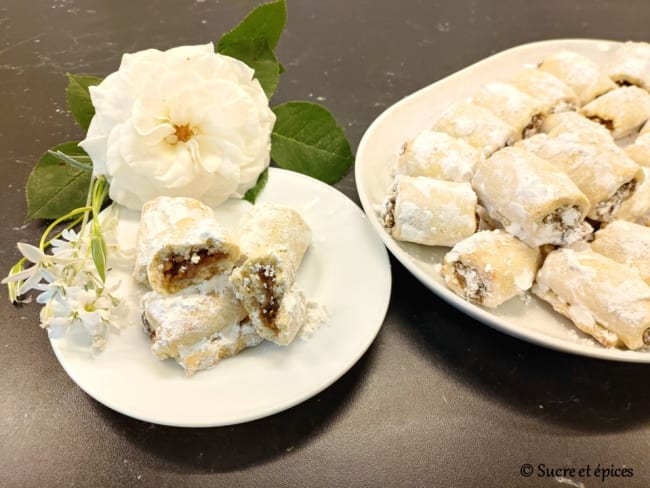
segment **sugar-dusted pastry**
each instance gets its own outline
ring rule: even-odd
[[[490,216],[487,211],[482,205],[478,204],[477,206],[476,213],[478,222],[477,225],[477,231],[490,230],[503,229],[503,225],[501,223]]]
[[[308,225],[296,211],[279,205],[257,204],[241,219],[239,226],[239,241],[241,252],[245,259],[243,263],[234,269],[230,279],[257,332],[263,337],[281,345],[287,345],[293,340],[303,322],[306,315],[305,299],[301,291],[294,285],[298,268],[311,241],[311,231]]]
[[[569,248],[561,248],[550,253],[546,258],[536,277],[536,282],[532,289],[534,294],[551,304],[556,311],[569,318],[577,328],[590,335],[605,346],[638,349],[650,344],[650,287],[642,280],[637,271],[589,249],[576,250]]]
[[[404,144],[396,166],[396,173],[411,176],[424,176],[452,181],[470,181],[475,164],[482,158],[481,153],[462,139],[458,139],[445,133],[428,130],[424,130]]]
[[[636,137],[635,141],[624,149],[627,155],[639,165],[650,168],[650,132],[643,132]]]
[[[583,221],[590,206],[588,199],[571,180],[568,175],[551,163],[517,147],[509,147],[496,152],[489,158],[477,165],[472,183],[481,203],[491,217],[499,221],[507,231],[531,246],[539,246],[545,244],[562,245],[576,241],[591,232],[591,227]]]
[[[622,203],[616,213],[616,218],[633,222],[642,225],[650,225],[650,167],[641,167],[644,174],[644,179],[638,186],[633,195]]]
[[[239,267],[235,269],[231,277],[232,282],[258,334],[264,338],[280,345],[288,345],[293,341],[307,317],[307,306],[305,298],[301,290],[295,284],[294,272],[283,269],[283,263],[276,254],[270,254],[246,261]]]
[[[596,62],[578,53],[567,50],[562,50],[544,59],[539,66],[540,70],[548,72],[556,76],[572,88],[578,97],[580,104],[583,105],[589,102],[598,96],[611,90],[616,87],[613,81],[604,73]]]
[[[236,299],[234,291],[229,285],[226,278],[226,286],[216,287],[208,291],[188,290],[187,292],[170,296],[162,295],[152,291],[145,294],[142,298],[141,303],[143,312],[142,317],[145,330],[150,336],[152,352],[161,359],[179,357],[179,347],[184,346],[189,347],[218,332],[225,328],[238,324],[246,317],[247,313],[240,302]]]
[[[587,197],[590,203],[588,217],[598,221],[608,221],[613,219],[622,203],[633,195],[637,187],[644,180],[644,175],[640,167],[625,155],[623,151],[614,144],[590,144],[582,142],[580,135],[568,132],[559,134],[555,137],[539,134],[518,143],[520,147],[552,163],[559,169],[565,172]]]
[[[548,72],[537,69],[527,68],[519,71],[514,77],[509,80],[509,83],[543,103],[544,112],[553,113],[574,110],[578,107],[579,103],[578,98],[574,91],[571,87],[555,76]]]
[[[607,128],[615,139],[623,138],[635,131],[650,118],[650,94],[645,90],[635,86],[627,86],[614,89],[588,103],[581,109],[581,113],[590,119],[601,124]]]
[[[485,85],[477,91],[472,100],[473,104],[486,108],[515,129],[515,137],[519,139],[536,133],[543,119],[545,112],[543,103],[510,84],[499,82],[493,82]]]
[[[556,136],[560,134],[568,133],[572,134],[582,142],[592,144],[608,144],[613,142],[610,132],[603,126],[595,122],[576,112],[567,111],[559,113],[550,114],[545,118],[540,131],[546,133],[552,136]]]
[[[151,287],[160,294],[172,294],[190,286],[199,284],[219,274],[229,273],[239,258],[240,252],[239,246],[232,240],[221,226],[212,218],[201,219],[187,218],[176,222],[173,227],[166,233],[160,233],[158,240],[158,248],[152,256],[147,268],[148,280]]]
[[[248,301],[247,297],[253,296],[245,293],[243,301],[249,309],[253,310],[250,315],[256,331],[263,338],[283,346],[291,343],[307,320],[308,308],[307,301],[301,289],[295,283],[278,298],[272,298],[267,308],[260,308],[258,298]],[[253,285],[250,289],[260,291],[259,287]],[[274,303],[278,303],[277,308]]]
[[[608,76],[620,86],[635,85],[647,90],[650,89],[650,44],[645,42],[636,42],[628,41],[613,52],[611,60],[605,71]]]
[[[615,220],[597,231],[591,244],[593,250],[610,258],[620,263],[627,264],[637,270],[646,283],[650,284],[650,228],[630,222],[619,220]]]
[[[239,221],[237,228],[241,253],[244,258],[252,258],[273,252],[282,258],[287,270],[296,272],[311,242],[311,229],[298,212],[288,207],[274,204],[258,203],[252,207]]]
[[[510,125],[499,118],[487,109],[467,102],[459,102],[451,106],[444,111],[439,119],[433,126],[433,130],[443,132],[457,138],[462,139],[481,152],[486,157],[501,148],[514,142],[517,138],[516,130]]]
[[[135,262],[133,274],[135,281],[143,283],[147,283],[147,267],[153,255],[160,246],[160,236],[169,232],[177,222],[183,219],[201,219],[213,217],[213,210],[196,199],[184,197],[171,197],[161,196],[148,201],[143,205],[137,239]]]
[[[478,232],[458,243],[445,255],[441,273],[447,286],[458,295],[467,300],[493,309],[513,297],[522,293],[531,287],[536,273],[541,263],[541,255],[539,249],[530,247],[515,237],[501,230]]]
[[[474,233],[477,227],[476,209],[477,205],[477,198],[470,184],[466,182],[453,182],[424,177],[413,177],[400,175],[395,178],[394,185],[384,204],[381,214],[384,225],[392,236],[397,240],[433,246],[451,246]]]
[[[264,340],[256,331],[250,320],[245,319],[239,323],[232,324],[193,344],[182,344],[178,346],[178,354],[177,361],[184,369],[188,376],[202,370],[208,369],[216,365],[221,360],[236,355],[244,349],[259,345]]]

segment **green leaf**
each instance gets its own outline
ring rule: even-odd
[[[235,44],[242,41],[249,40],[262,40],[266,42],[271,50],[275,49],[284,29],[286,22],[286,5],[285,0],[278,0],[278,1],[267,3],[259,6],[253,10],[233,29],[221,37],[217,46],[217,52],[223,53],[222,49],[229,44]]]
[[[256,183],[254,187],[250,188],[245,194],[243,198],[253,204],[254,204],[259,194],[263,189],[265,187],[268,180],[268,168],[266,168],[259,176]]]
[[[277,44],[284,29],[286,21],[286,7],[285,0],[280,0],[275,2],[264,4],[256,8],[248,14],[240,24],[220,38],[217,47],[219,53],[233,57],[242,61],[255,70],[255,76],[259,81],[268,98],[271,98],[277,87],[280,74],[285,70],[278,61],[273,51]]]
[[[354,162],[354,158],[348,141],[343,130],[328,111],[320,105],[308,102],[288,102],[273,108],[277,118],[272,134],[271,156],[278,166],[308,175],[330,184],[339,181],[348,171]]]
[[[267,96],[267,98],[271,98],[277,87],[279,81],[280,71],[280,65],[273,51],[269,46],[266,40],[260,39],[253,40],[243,40],[236,42],[226,44],[219,53],[233,57],[242,61],[255,70],[255,76],[259,81]]]
[[[89,91],[90,86],[98,85],[103,79],[91,76],[76,75],[68,73],[68,78],[69,82],[66,91],[66,97],[69,108],[75,118],[82,129],[87,130],[91,120],[95,112],[95,108],[92,104]]]
[[[87,171],[74,168],[46,152],[40,159],[29,176],[26,187],[26,194],[28,210],[26,219],[55,219],[68,213],[74,209],[85,205],[91,174]],[[56,146],[51,150],[55,152],[60,151],[72,157],[89,157],[79,146],[77,142],[67,142]]]

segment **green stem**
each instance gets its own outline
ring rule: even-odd
[[[74,158],[66,154],[61,151],[56,151],[48,150],[47,152],[52,156],[68,164],[76,169],[79,169],[85,171],[92,171],[93,167],[92,164],[86,164],[82,163],[77,160],[82,158],[90,160],[90,157],[80,157]]]
[[[12,303],[16,303],[18,299],[18,291],[21,287],[24,281],[12,281],[7,283],[8,293],[9,298]],[[23,266],[27,260],[24,256],[10,269],[9,276],[11,276],[20,272],[23,271]]]
[[[68,225],[67,224],[66,228],[60,231],[56,234],[49,240],[45,243],[45,249],[49,248],[52,244],[53,240],[60,238],[65,230],[70,230],[72,229],[81,223],[83,219],[83,216],[80,216],[72,222]]]
[[[73,210],[67,214],[57,219],[50,224],[46,229],[40,239],[39,247],[43,252],[46,247],[46,243],[51,241],[47,241],[47,238],[50,232],[56,227],[63,222],[70,219],[75,216],[83,213],[85,218],[86,213],[91,210],[91,207],[80,207]],[[77,225],[79,219],[76,219],[74,225]],[[68,226],[67,229],[73,228]],[[59,236],[62,234],[58,234]]]

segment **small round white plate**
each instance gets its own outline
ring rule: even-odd
[[[336,381],[357,362],[373,341],[383,322],[390,298],[391,274],[386,250],[371,228],[365,215],[354,203],[334,188],[304,175],[271,168],[267,185],[257,202],[270,202],[285,205],[298,211],[313,230],[313,240],[300,268],[297,280],[307,298],[325,307],[330,317],[307,340],[297,337],[291,345],[282,347],[267,342],[220,362],[212,369],[187,378],[181,367],[172,360],[159,361],[151,352],[149,340],[140,324],[139,298],[147,289],[134,283],[128,270],[111,270],[108,281],[121,280],[120,296],[128,297],[129,310],[126,326],[119,334],[110,333],[105,350],[94,357],[90,355],[87,342],[73,335],[51,341],[56,356],[67,373],[84,391],[101,403],[128,416],[159,424],[189,427],[222,426],[258,419],[287,409],[315,395]],[[118,239],[123,248],[134,248],[139,213],[119,209]],[[228,201],[214,211],[226,226],[233,223],[251,206],[247,201]]]
[[[467,302],[446,288],[438,270],[447,248],[429,247],[395,241],[385,230],[377,217],[377,209],[391,185],[391,170],[398,156],[402,144],[422,130],[430,127],[444,109],[454,102],[470,97],[484,84],[494,81],[506,81],[522,68],[535,66],[545,57],[562,49],[568,49],[584,54],[603,66],[620,43],[611,41],[582,39],[563,39],[538,42],[522,45],[496,54],[409,95],[386,110],[369,127],[361,140],[356,159],[356,183],[361,202],[374,229],[397,259],[418,279],[440,297],[472,317],[498,330],[533,343],[571,353],[605,359],[644,363],[650,363],[650,351],[626,351],[602,347],[577,329],[545,303],[530,295],[510,300],[493,311]]]

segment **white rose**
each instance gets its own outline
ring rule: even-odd
[[[258,81],[253,78],[254,71],[241,61],[215,53],[212,44],[196,46],[184,46],[162,51],[152,49],[124,55],[118,71],[109,75],[97,86],[90,88],[91,99],[96,111],[85,139],[79,144],[92,158],[95,175],[105,175],[110,183],[110,197],[116,202],[133,209],[140,209],[143,203],[157,196],[191,196],[213,207],[230,197],[240,197],[255,184],[259,174],[270,164],[270,135],[276,118],[268,105],[268,100]]]

